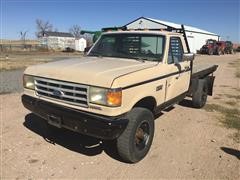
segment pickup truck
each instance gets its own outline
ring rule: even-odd
[[[207,100],[207,95],[212,95],[214,79],[213,72],[217,69],[216,65],[205,67],[194,67],[193,60],[195,55],[190,52],[186,38],[185,33],[181,33],[153,30],[128,30],[124,31],[106,32],[105,31],[89,51],[86,56],[73,59],[54,62],[28,67],[25,71],[23,77],[24,94],[22,96],[22,102],[25,107],[42,118],[44,122],[50,126],[55,126],[59,128],[65,128],[86,135],[98,138],[103,141],[114,141],[119,154],[123,161],[131,163],[135,163],[143,159],[148,153],[152,143],[154,135],[154,120],[161,111],[172,106],[181,101],[187,96],[192,98],[192,103],[193,107],[200,108],[204,106]]]

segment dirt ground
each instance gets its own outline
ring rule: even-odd
[[[44,178],[88,179],[92,178],[105,179],[154,179],[167,178],[174,179],[178,178],[190,179],[194,178],[199,179],[238,179],[240,175],[240,146],[236,128],[231,128],[224,123],[223,114],[217,110],[211,109],[207,106],[203,109],[195,109],[191,107],[188,100],[186,100],[170,110],[164,112],[155,122],[155,135],[152,146],[148,155],[143,160],[136,164],[128,164],[121,162],[115,150],[110,146],[100,142],[96,139],[84,136],[62,129],[55,129],[53,133],[47,133],[45,125],[40,118],[32,114],[22,106],[20,97],[22,93],[17,92],[13,93],[0,95],[1,129],[1,179],[31,179]],[[240,59],[239,53],[235,55],[213,56],[200,56],[196,57],[195,63],[219,64],[219,67],[216,73],[216,79],[214,87],[214,95],[208,98],[208,105],[217,104],[226,107],[239,109],[240,80],[236,75],[237,70],[236,66]],[[52,142],[47,141],[51,138]]]

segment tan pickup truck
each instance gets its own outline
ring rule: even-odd
[[[164,109],[174,105],[182,100],[187,96],[192,97],[192,103],[194,107],[199,108],[203,107],[206,102],[208,95],[212,95],[212,91],[214,79],[213,72],[218,68],[215,65],[200,69],[195,67],[193,71],[193,63],[194,55],[189,52],[189,48],[186,40],[185,33],[178,33],[159,31],[120,31],[103,33],[99,39],[90,50],[86,57],[71,59],[28,67],[24,73],[24,94],[22,97],[22,101],[25,107],[41,117],[49,124],[61,128],[66,128],[80,133],[98,138],[102,140],[113,140],[122,159],[127,162],[134,163],[139,161],[145,157],[149,150],[154,136],[154,120],[157,114]]]

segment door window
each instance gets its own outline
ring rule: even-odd
[[[170,44],[168,56],[168,64],[177,63],[182,62],[183,58],[183,49],[181,41],[182,40],[178,37],[171,37],[170,40]]]

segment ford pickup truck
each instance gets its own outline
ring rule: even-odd
[[[216,64],[206,67],[195,67],[193,62],[194,58],[194,54],[190,53],[185,33],[179,33],[155,30],[155,31],[137,30],[129,31],[104,32],[101,36],[90,50],[86,56],[82,57],[43,64],[29,67],[25,70],[23,78],[24,93],[22,96],[22,102],[25,107],[42,118],[45,123],[60,128],[65,128],[86,135],[98,138],[104,141],[114,141],[119,154],[125,162],[135,163],[143,159],[147,154],[151,146],[154,135],[154,120],[157,114],[163,110],[181,101],[187,96],[192,98],[192,106],[196,108],[201,108],[205,105],[208,95],[212,95],[214,79],[213,73],[217,68]]]

